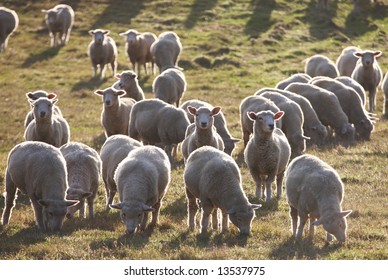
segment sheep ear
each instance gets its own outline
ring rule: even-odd
[[[226,211],[226,214],[231,215],[235,214],[237,212],[233,209],[230,209]]]
[[[121,77],[121,74],[117,74],[114,76],[118,79],[122,78]]]
[[[108,30],[106,30],[102,33],[105,35],[109,35],[110,33],[110,31]]]
[[[93,36],[95,33],[95,31],[93,30],[89,30],[88,33]]]
[[[250,119],[253,121],[257,119],[256,113],[254,112],[247,112],[247,115],[249,118]]]
[[[343,211],[339,213],[338,214],[341,219],[343,217],[344,218],[351,214],[352,212],[352,210],[346,210],[348,211]]]
[[[251,208],[255,210],[260,208],[261,207],[263,206],[260,204],[251,204],[251,206],[250,204]]]
[[[94,94],[102,96],[103,94],[104,96],[104,91],[100,90],[98,90],[94,92]]]
[[[116,209],[121,210],[122,208],[122,204],[120,203],[116,204],[111,204],[108,206],[112,209]]]
[[[357,57],[362,57],[363,54],[360,52],[356,52],[352,54]]]
[[[26,92],[26,97],[30,100],[36,100],[37,98],[36,99],[32,92],[28,92],[27,94]]]
[[[46,13],[49,11],[45,9],[42,9],[41,12]]]
[[[212,111],[212,115],[214,116],[219,114],[221,111],[221,107],[214,107]]]
[[[145,204],[143,204],[143,211],[146,212],[154,212],[155,210],[155,209]]]
[[[319,219],[311,223],[311,225],[316,226],[318,226],[322,224],[322,221]]]
[[[234,143],[236,143],[240,142],[240,139],[234,138],[229,139]]]
[[[311,138],[304,135],[302,135],[302,139],[307,140],[311,140]]]
[[[53,99],[57,98],[57,95],[54,93],[49,93],[47,97],[49,99]]]
[[[189,106],[188,105],[187,111],[192,115],[196,115],[197,109],[195,107]]]
[[[123,90],[118,90],[117,92],[116,90],[116,95],[119,96],[123,96],[127,93]]]
[[[78,204],[81,202],[77,200],[67,200],[65,201],[66,207],[68,207],[73,206]]]
[[[281,111],[277,112],[274,116],[274,120],[278,120],[282,118],[284,114],[284,111]]]
[[[374,54],[375,57],[379,57],[383,54],[382,53],[381,51],[378,51],[374,52]]]
[[[123,32],[118,34],[121,36],[126,37],[127,36],[127,32]]]

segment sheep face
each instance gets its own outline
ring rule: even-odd
[[[201,107],[197,109],[194,107],[189,106],[188,109],[189,113],[195,116],[194,120],[197,128],[202,129],[208,129],[212,127],[214,123],[214,116],[218,114],[221,110],[221,108],[220,107],[216,107],[211,110],[210,109],[205,107]]]
[[[126,37],[126,41],[128,45],[132,45],[136,43],[137,39],[137,37],[141,34],[138,31],[134,30],[129,30],[124,33],[120,33],[119,35]]]
[[[254,209],[258,209],[262,205],[248,205],[244,206],[240,206],[230,209],[226,212],[229,216],[230,221],[238,228],[241,234],[246,235],[250,235],[251,226],[253,219],[255,215]]]
[[[362,66],[367,68],[372,66],[374,63],[376,58],[380,56],[381,56],[382,52],[380,51],[365,51],[361,52],[357,52],[353,55],[361,59]]]
[[[69,200],[79,201],[79,203],[73,206],[68,207],[66,215],[66,219],[67,217],[69,219],[73,217],[75,212],[83,208],[85,203],[85,198],[86,198],[92,195],[92,193],[90,192],[85,192],[81,190],[77,189],[69,189],[67,190],[66,199]]]
[[[358,139],[363,140],[370,140],[370,137],[374,127],[373,123],[368,119],[366,118],[354,124],[357,136]]]
[[[64,201],[52,200],[48,199],[44,200],[43,199],[38,201],[39,204],[42,208],[44,230],[47,231],[53,231],[51,232],[59,231],[61,228],[67,211],[67,207],[75,205],[79,203],[79,201],[68,201],[62,200]]]
[[[118,84],[118,88],[121,89],[130,88],[131,86],[135,81],[135,80],[137,77],[136,73],[132,71],[125,71],[120,74],[118,74],[117,73],[116,78],[119,79]]]
[[[49,10],[45,11],[44,11],[46,15],[45,16],[45,20],[47,25],[50,26],[54,26],[57,21],[58,12],[52,9]]]
[[[114,88],[108,88],[104,90],[98,90],[94,93],[97,95],[99,95],[103,97],[103,100],[104,108],[109,108],[113,106],[118,104],[119,100],[119,97],[125,95],[126,93],[125,91],[121,90],[117,90]]]
[[[106,36],[111,32],[107,30],[97,29],[95,30],[90,30],[89,33],[94,39],[94,43],[97,45],[102,45],[105,40]]]
[[[322,225],[325,230],[329,233],[328,236],[328,241],[332,240],[331,239],[330,234],[334,235],[339,242],[345,242],[346,238],[347,223],[346,218],[346,217],[353,211],[349,210],[348,211],[344,211],[336,213],[328,217],[322,221],[319,219],[311,224],[315,226]]]
[[[50,99],[46,97],[42,97],[38,99],[34,101],[35,100],[30,100],[31,104],[32,104],[34,116],[36,120],[40,119],[42,120],[51,118],[53,111],[53,106],[57,101],[57,99]]]
[[[344,124],[339,131],[336,131],[336,138],[338,142],[342,143],[345,147],[349,147],[353,145],[355,141],[355,129],[352,125],[348,123],[349,124]]]
[[[254,131],[257,133],[261,131],[265,133],[271,133],[275,130],[276,125],[275,121],[279,120],[283,115],[285,113],[282,111],[277,112],[276,114],[271,111],[267,110],[269,111],[262,111],[257,113],[253,112],[249,112],[247,113],[249,118],[253,121],[254,121]]]

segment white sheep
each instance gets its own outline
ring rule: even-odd
[[[384,107],[383,114],[386,116],[388,116],[388,72],[387,72],[384,77],[381,87],[384,94]]]
[[[204,146],[191,153],[187,161],[184,172],[184,180],[186,188],[189,230],[194,231],[196,224],[196,215],[198,211],[198,205],[197,200],[200,200],[200,204],[202,209],[201,232],[206,233],[208,229],[209,221],[209,216],[213,214],[213,228],[218,230],[218,219],[215,213],[220,209],[222,213],[222,233],[227,232],[229,225],[229,219],[239,230],[241,234],[250,235],[252,221],[255,216],[254,210],[259,208],[262,205],[251,204],[243,191],[240,171],[236,163],[232,157],[211,146]]]
[[[253,136],[249,141],[244,152],[244,159],[255,182],[256,188],[256,196],[261,200],[263,192],[262,186],[264,183],[266,192],[266,202],[272,199],[271,186],[276,177],[277,198],[280,198],[282,193],[282,188],[284,173],[290,158],[291,152],[291,148],[286,137],[282,131],[276,127],[276,120],[280,119],[285,114],[282,110],[275,113],[269,110],[265,111],[255,112],[251,111],[247,113],[248,117],[254,122],[254,127]]]
[[[109,205],[113,203],[114,197],[117,191],[117,186],[114,180],[114,173],[118,165],[128,154],[128,153],[134,149],[142,146],[142,143],[125,135],[113,135],[108,137],[101,148],[100,152],[100,156],[102,163],[102,177],[105,185],[106,195],[106,211],[109,211],[110,209]]]
[[[204,107],[197,108],[189,106],[187,109],[190,114],[194,116],[194,123],[189,125],[187,129],[185,134],[185,138],[182,143],[181,147],[183,156],[186,161],[191,153],[198,148],[206,145],[214,147],[224,152],[224,144],[223,140],[217,131],[214,125],[214,117],[221,112],[221,107],[215,107],[211,109]]]
[[[309,155],[303,155],[296,158],[290,163],[285,175],[285,185],[287,198],[290,209],[290,214],[292,221],[292,234],[299,239],[302,239],[303,230],[308,218],[310,221],[309,236],[312,238],[314,234],[314,226],[322,225],[327,232],[327,241],[331,241],[333,234],[339,242],[345,242],[347,226],[346,217],[353,211],[341,211],[341,205],[344,194],[344,187],[339,175],[331,166],[315,156]]]
[[[305,73],[312,77],[321,76],[325,76],[333,78],[339,76],[339,73],[337,68],[334,62],[327,57],[323,55],[314,55],[305,60]]]
[[[382,55],[382,51],[376,51],[364,50],[366,51],[358,52],[354,53],[355,56],[360,58],[357,62],[356,66],[351,76],[355,80],[362,85],[365,90],[369,92],[369,111],[372,112],[376,109],[376,97],[377,89],[381,82],[383,74],[381,69],[376,59],[378,57]]]
[[[139,84],[136,73],[132,71],[124,71],[115,76],[118,80],[114,85],[115,89],[125,90],[126,94],[122,97],[127,97],[132,98],[136,101],[139,101],[145,99],[144,93],[142,89]]]
[[[159,69],[159,73],[161,73],[165,70],[169,68],[176,68],[179,57],[182,50],[182,45],[179,37],[176,33],[171,31],[167,31],[160,34],[155,42],[151,46],[151,53],[155,62]]]
[[[171,177],[171,168],[169,160],[167,156],[163,150],[154,146],[144,146],[132,150],[128,155],[118,166],[114,175],[114,179],[117,185],[120,203],[110,205],[111,208],[122,210],[120,216],[126,227],[126,234],[133,234],[137,229],[144,231],[148,222],[148,213],[152,211],[152,219],[150,225],[151,228],[157,224],[162,200],[168,188]]]
[[[129,60],[132,65],[132,70],[135,71],[137,64],[137,74],[140,78],[141,66],[143,66],[146,75],[148,74],[146,65],[149,61],[152,65],[151,69],[153,74],[155,73],[154,68],[154,63],[152,55],[150,49],[151,45],[155,42],[157,38],[155,34],[148,32],[141,33],[134,29],[130,29],[124,32],[118,34],[126,38],[125,50]]]
[[[115,42],[112,38],[108,36],[110,32],[109,30],[97,29],[93,30],[90,30],[89,33],[93,38],[88,47],[88,56],[90,57],[93,68],[94,73],[93,77],[97,77],[97,69],[99,65],[100,69],[99,77],[100,79],[104,78],[105,72],[105,68],[106,64],[110,64],[113,76],[115,76],[117,68],[117,55],[118,57],[117,47]]]
[[[16,194],[18,190],[27,195],[31,202],[35,215],[36,222],[40,230],[45,231],[57,231],[61,229],[66,212],[68,207],[75,205],[79,201],[69,201],[65,200],[65,193],[68,187],[66,163],[59,149],[43,142],[37,142],[27,141],[17,145],[9,152],[6,172],[5,177],[5,205],[2,216],[2,221],[3,225],[8,225],[12,209],[15,205]]]
[[[42,97],[36,100],[29,100],[33,108],[34,119],[29,123],[25,130],[24,137],[26,141],[40,141],[45,142],[54,146],[59,147],[69,142],[70,138],[70,129],[66,119],[58,115],[54,114],[54,110],[53,106],[59,100],[54,96],[50,99],[47,97]]]
[[[115,134],[122,134],[127,135],[128,133],[129,118],[131,110],[136,101],[131,98],[123,97],[126,93],[125,91],[121,90],[117,90],[112,87],[102,90],[98,90],[94,92],[97,95],[102,96],[103,102],[103,107],[101,115],[101,123],[104,129],[105,136],[108,137]]]
[[[0,7],[0,53],[5,51],[7,47],[9,38],[12,34],[18,28],[19,20],[17,13],[13,10],[9,9],[5,7]]]
[[[276,89],[280,89],[284,90],[288,85],[295,82],[308,83],[311,79],[311,78],[308,74],[304,73],[296,73],[298,74],[294,74],[287,78],[277,83],[275,87]]]
[[[170,104],[174,104],[175,103],[178,108],[181,99],[186,90],[187,84],[184,73],[180,70],[175,68],[169,68],[157,76],[154,80],[152,86],[152,90],[156,98],[160,99]]]
[[[338,69],[340,76],[346,76],[351,77],[353,71],[355,67],[358,60],[358,57],[354,56],[354,53],[359,52],[361,52],[361,49],[357,47],[353,46],[349,46],[349,47],[344,48],[339,56],[336,61],[336,65]]]
[[[184,140],[186,130],[189,125],[190,124],[185,112],[183,110],[158,99],[148,99],[137,102],[133,107],[130,115],[129,136],[146,144],[155,145],[157,144],[163,147],[171,161],[173,159],[172,150],[174,145],[177,145]]]
[[[68,218],[72,218],[75,212],[79,211],[79,216],[85,219],[85,198],[87,201],[88,207],[89,219],[94,218],[94,201],[96,197],[98,189],[102,166],[101,160],[99,154],[92,148],[84,144],[76,142],[70,142],[60,147],[60,151],[65,159],[66,163],[69,187],[66,192],[66,200],[77,200],[81,202],[76,205],[68,208],[66,216]]]
[[[224,143],[225,149],[224,147],[224,152],[231,155],[236,143],[240,141],[239,139],[232,137],[227,127],[226,118],[221,110],[217,115],[214,116],[214,125],[217,130],[217,133],[221,136]],[[214,108],[214,106],[206,102],[200,100],[192,99],[193,100],[188,100],[183,103],[180,107],[182,109],[186,112],[190,123],[194,123],[194,116],[187,111],[188,106],[195,107],[195,108],[206,107],[210,109]]]
[[[354,89],[357,93],[361,99],[363,107],[365,108],[366,104],[366,94],[364,88],[356,81],[350,77],[346,76],[340,76],[335,78],[335,80],[337,80],[344,84],[345,85],[350,87]]]

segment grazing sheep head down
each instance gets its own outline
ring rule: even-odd
[[[338,141],[342,143],[345,147],[349,147],[353,145],[355,141],[355,129],[353,125],[348,123],[346,124],[344,124],[339,131],[336,131],[336,137]]]
[[[243,206],[236,206],[231,209],[228,210],[227,213],[229,216],[230,221],[238,228],[241,234],[246,235],[250,235],[250,231],[252,222],[255,216],[255,214],[254,210],[255,210],[261,207],[261,204],[249,204],[251,205]]]
[[[327,237],[328,241],[331,241],[332,237],[331,238],[330,234],[334,235],[339,242],[345,242],[346,238],[347,223],[346,218],[352,211],[353,210],[347,210],[349,211],[344,211],[336,213],[325,219],[318,219],[311,224],[315,226],[322,225],[324,229],[328,232],[328,236]]]
[[[53,111],[53,106],[58,100],[55,94],[50,94],[50,96],[48,97],[41,97],[35,100],[28,99],[32,106],[34,114],[37,119],[51,119],[51,118]]]
[[[49,199],[42,199],[37,202],[43,207],[42,213],[43,215],[43,221],[45,230],[55,231],[59,231],[61,229],[68,207],[73,206],[79,203],[79,201],[67,200],[62,201]]]
[[[94,29],[96,30],[90,30],[89,33],[91,35],[94,37],[94,41],[96,45],[102,45],[104,41],[106,36],[109,35],[110,31],[108,30],[98,29]]]
[[[213,126],[214,122],[214,116],[219,114],[221,110],[221,107],[216,107],[211,110],[210,109],[205,107],[201,107],[197,109],[195,107],[189,106],[188,109],[189,113],[195,116],[195,123],[197,128],[203,129],[207,129]]]

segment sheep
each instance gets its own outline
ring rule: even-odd
[[[129,60],[132,66],[134,72],[137,63],[137,74],[140,78],[141,66],[144,66],[145,75],[149,74],[147,72],[146,62],[150,62],[152,66],[152,73],[154,73],[154,63],[150,48],[154,41],[155,42],[157,38],[155,34],[148,32],[141,33],[134,29],[130,29],[124,32],[118,34],[126,38],[125,50]]]
[[[122,97],[127,97],[132,98],[136,101],[139,101],[145,99],[144,93],[142,89],[139,84],[136,73],[132,71],[124,71],[115,76],[118,80],[114,85],[115,88],[121,90],[125,90],[126,94]]]
[[[7,47],[8,43],[8,41],[13,32],[18,28],[19,20],[17,13],[13,10],[4,7],[0,7],[0,53],[5,51]]]
[[[181,99],[186,90],[187,85],[184,73],[180,70],[175,68],[169,68],[156,77],[153,82],[152,86],[152,90],[156,98],[160,99],[170,104],[174,104],[175,103],[178,108]]]
[[[304,73],[296,73],[298,74],[294,74],[288,78],[285,79],[277,83],[275,87],[276,89],[280,89],[284,90],[288,85],[294,82],[301,82],[308,83],[311,79],[311,78],[308,74]]]
[[[44,9],[40,10],[45,14],[45,21],[48,28],[51,39],[51,44],[50,42],[51,47],[57,47],[57,33],[59,37],[59,44],[63,46],[68,43],[72,27],[74,23],[74,12],[71,6],[64,4],[60,4],[49,10]]]
[[[32,92],[28,92],[26,95],[27,99],[33,101],[38,99],[41,97],[46,97],[49,99],[55,99],[56,95],[53,93],[46,93],[48,92],[41,90],[37,90],[39,91]],[[30,122],[34,119],[33,109],[31,107],[31,109],[27,114],[24,123],[24,127],[26,128]],[[61,117],[63,117],[62,113],[60,109],[57,105],[53,105],[54,109],[53,113]]]
[[[144,231],[148,222],[148,213],[152,211],[152,219],[149,227],[154,227],[158,222],[159,213],[163,198],[168,188],[171,177],[171,166],[168,157],[162,149],[154,146],[144,146],[132,150],[128,155],[118,166],[113,176],[118,188],[120,203],[110,205],[111,208],[121,210],[121,218],[126,227],[126,233],[131,234],[139,230]]]
[[[224,115],[221,110],[217,115],[214,116],[214,125],[216,129],[218,134],[221,136],[224,143],[225,149],[224,147],[224,152],[231,155],[235,147],[235,143],[239,142],[240,140],[233,137],[232,136],[229,131],[226,124],[226,120]],[[186,112],[190,123],[194,123],[194,116],[187,111],[188,106],[195,107],[195,108],[206,107],[210,109],[214,108],[212,105],[206,102],[194,99],[191,100],[187,100],[179,107]]]
[[[269,110],[257,112],[249,111],[247,114],[250,119],[254,122],[254,127],[253,136],[249,141],[244,152],[244,159],[255,182],[256,188],[256,195],[260,200],[262,197],[262,184],[265,183],[266,195],[266,201],[272,200],[271,190],[271,186],[276,176],[277,198],[281,198],[282,192],[283,176],[291,155],[291,148],[285,135],[276,125],[275,121],[283,117],[284,113],[282,110],[275,113]]]
[[[354,53],[355,56],[360,58],[357,62],[356,66],[351,76],[356,81],[361,84],[364,89],[369,92],[369,111],[372,112],[375,110],[376,104],[376,95],[378,86],[381,82],[382,76],[382,71],[376,59],[382,55],[382,51],[376,51],[364,50],[366,51],[358,52]]]
[[[66,119],[62,117],[55,114],[54,113],[53,105],[58,101],[55,94],[50,100],[48,97],[41,97],[36,100],[29,100],[33,108],[34,119],[29,123],[25,130],[24,137],[26,141],[40,141],[45,142],[54,146],[59,147],[69,142],[70,140],[70,129]]]
[[[328,0],[318,0],[317,3],[317,8],[321,9],[328,10]]]
[[[176,145],[184,140],[186,130],[189,125],[189,121],[185,112],[181,109],[166,103],[163,101],[156,99],[148,99],[137,102],[133,107],[130,115],[129,136],[137,140],[141,140],[145,144],[155,145],[158,144],[162,146],[169,157],[170,161],[172,161],[172,149],[174,145]]]
[[[89,219],[93,219],[94,215],[94,201],[97,194],[99,183],[99,179],[101,175],[102,163],[99,154],[92,148],[84,144],[76,142],[70,142],[60,147],[60,150],[66,162],[69,187],[66,192],[66,200],[78,200],[80,203],[72,207],[68,208],[66,216],[68,218],[72,218],[75,212],[79,211],[79,215],[81,218],[85,218],[85,199],[87,199]]]
[[[155,42],[152,44],[150,48],[153,59],[158,67],[160,73],[169,68],[176,68],[179,57],[182,50],[182,45],[179,37],[176,33],[171,31],[167,31],[160,34]]]
[[[251,111],[255,111],[256,112],[266,110],[270,110],[275,113],[280,110],[275,103],[268,99],[263,97],[257,96],[250,96],[245,98],[241,101],[239,109],[241,126],[242,130],[242,135],[244,143],[244,148],[246,147],[249,140],[250,136],[253,132],[253,121],[248,117],[247,113]],[[277,126],[281,129],[281,118],[277,122]]]
[[[344,48],[339,56],[336,61],[336,65],[339,72],[340,76],[346,76],[351,77],[353,71],[355,67],[358,60],[358,57],[354,56],[354,53],[359,52],[361,52],[361,49],[357,47],[353,46],[349,46],[349,47]]]
[[[95,94],[103,97],[103,107],[101,115],[101,123],[104,129],[105,136],[108,137],[115,134],[122,134],[127,135],[128,133],[129,118],[131,110],[136,101],[131,98],[123,97],[126,93],[125,91],[121,90],[117,90],[112,87],[102,90],[98,90],[94,92]]]
[[[303,96],[309,100],[323,125],[331,127],[335,132],[337,141],[344,146],[348,147],[354,144],[355,132],[354,127],[350,124],[347,116],[344,112],[336,95],[331,92],[314,85],[302,83],[292,83],[285,89]]]
[[[26,141],[18,144],[9,152],[5,178],[5,205],[2,216],[2,221],[3,225],[8,225],[12,210],[15,205],[16,195],[17,190],[27,195],[30,200],[34,210],[36,223],[41,231],[58,231],[61,229],[66,212],[68,207],[77,205],[78,201],[70,201],[65,199],[65,193],[68,187],[66,163],[59,149],[48,144],[41,142]]]
[[[381,87],[384,94],[384,107],[383,114],[386,116],[388,116],[388,72],[387,72],[384,77]]]
[[[366,111],[363,106],[362,102],[359,96],[356,91],[352,88],[345,85],[337,80],[326,77],[322,77],[322,78],[315,81],[312,84],[320,87],[334,93],[337,97],[342,108],[344,112],[348,117],[350,123],[354,124],[356,136],[361,140],[370,140],[371,133],[374,128],[374,126]]]
[[[188,106],[187,111],[194,116],[195,123],[189,125],[186,131],[185,139],[183,140],[181,148],[183,156],[186,162],[188,157],[192,152],[198,148],[206,145],[214,147],[224,152],[224,145],[223,141],[221,137],[218,133],[214,125],[214,116],[218,115],[221,111],[221,107],[215,107],[212,109],[205,107],[196,108],[194,107]]]
[[[188,218],[189,230],[194,231],[196,224],[196,216],[198,209],[197,199],[199,199],[202,210],[201,233],[207,233],[210,213],[213,215],[213,229],[218,229],[217,209],[219,208],[222,213],[222,232],[224,233],[228,230],[229,224],[229,219],[237,227],[241,234],[250,235],[252,221],[255,216],[254,210],[260,208],[261,204],[251,204],[248,200],[243,190],[240,171],[236,163],[232,157],[221,151],[211,146],[204,146],[191,153],[187,161],[184,172],[184,180],[187,199]]]
[[[117,58],[118,54],[116,44],[112,38],[108,36],[110,32],[109,30],[97,29],[94,30],[90,30],[89,33],[93,38],[88,47],[88,56],[90,57],[93,68],[94,73],[93,77],[96,78],[97,74],[97,68],[99,64],[100,70],[99,77],[100,79],[104,78],[105,72],[105,68],[106,64],[110,64],[113,76],[115,76],[117,68]]]
[[[128,154],[128,153],[134,149],[142,146],[142,143],[125,135],[113,135],[107,138],[100,150],[100,156],[102,163],[102,177],[105,185],[106,195],[106,205],[105,210],[109,212],[110,208],[109,205],[113,203],[114,197],[117,191],[117,186],[114,180],[114,173],[118,165]]]
[[[367,106],[366,105],[366,94],[364,88],[356,81],[350,77],[344,76],[340,76],[335,78],[335,80],[337,80],[344,84],[345,85],[350,87],[354,89],[357,93],[361,99],[363,107]]]
[[[321,76],[325,76],[333,78],[334,78],[340,75],[337,68],[334,62],[329,59],[328,57],[321,55],[314,55],[305,60],[305,73],[312,77]]]
[[[339,242],[344,242],[346,239],[346,232],[347,226],[346,217],[353,211],[341,211],[341,205],[344,194],[344,186],[336,170],[328,164],[315,156],[306,154],[296,158],[290,163],[285,175],[285,184],[287,199],[290,209],[290,214],[292,221],[292,234],[299,239],[302,239],[303,229],[308,218],[310,219],[309,235],[312,238],[314,234],[314,226],[322,225],[327,232],[327,241],[331,241],[333,234]]]
[[[303,113],[304,119],[303,125],[304,135],[310,138],[307,143],[313,145],[322,146],[326,141],[328,132],[326,127],[322,124],[318,117],[309,100],[303,96],[293,93],[293,92],[275,88],[262,88],[255,93],[255,95],[259,95],[264,92],[269,91],[278,93],[283,95],[297,103],[300,107]]]

